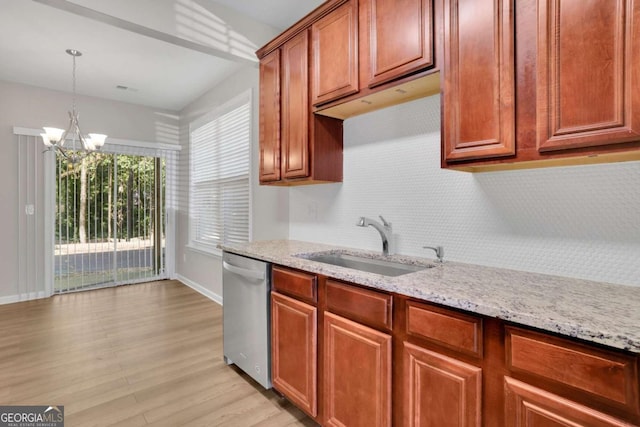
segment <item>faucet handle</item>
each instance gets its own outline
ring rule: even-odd
[[[444,262],[443,258],[444,256],[444,250],[443,246],[429,247],[431,246],[425,246],[422,248],[426,249],[430,249],[435,251],[436,255],[437,258],[440,263]]]
[[[379,218],[380,218],[382,222],[385,227],[391,227],[392,225],[391,223],[386,221],[381,214],[380,216],[379,214]]]

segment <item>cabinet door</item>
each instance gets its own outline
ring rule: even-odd
[[[444,15],[443,118],[443,154],[445,162],[507,156],[515,154],[514,18],[513,0],[445,0]]]
[[[308,33],[306,29],[282,46],[282,87],[283,91],[282,100],[282,153],[281,164],[283,178],[302,178],[310,175],[309,149],[309,118],[310,110],[308,94]]]
[[[589,0],[538,0],[538,42],[537,65],[538,92],[537,97],[537,128],[538,150],[545,151],[605,145],[640,139],[640,13],[640,2],[632,0],[611,0],[607,1]]]
[[[260,182],[268,182],[280,180],[280,50],[275,50],[260,61],[260,106],[259,119],[260,167],[259,176]]]
[[[457,360],[422,348],[409,343],[405,342],[403,352],[404,425],[410,427],[419,426],[430,427],[434,426],[443,427],[478,427],[482,426],[481,415],[481,403],[482,387],[481,368],[461,362]]]
[[[632,425],[558,396],[522,382],[506,377],[505,379],[506,407],[505,414],[506,418],[505,425],[516,427],[536,427],[540,426],[549,427],[631,427]]]
[[[370,64],[370,79],[367,86],[373,87],[410,73],[434,65],[432,25],[433,19],[431,0],[369,0],[369,16],[367,20],[369,24]]]
[[[277,293],[272,291],[271,296],[272,383],[274,387],[300,408],[315,417],[317,413],[317,308]]]
[[[391,426],[391,336],[325,311],[324,324],[324,402],[325,426],[378,427]]]
[[[313,24],[311,29],[312,39],[312,104],[317,105],[357,92],[359,88],[358,79],[358,21],[357,4],[356,0],[350,0],[323,18]]]

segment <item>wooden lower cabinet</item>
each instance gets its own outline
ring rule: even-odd
[[[482,369],[441,354],[405,342],[403,348],[403,389],[405,397],[403,403],[404,416],[403,425],[409,427],[480,427],[482,423],[481,411],[482,381]]]
[[[293,403],[313,417],[317,416],[317,308],[313,306],[275,292],[271,292],[271,303],[272,381],[274,388],[287,397]]]
[[[507,367],[513,376],[522,375],[531,375],[560,386],[566,390],[570,388],[576,392],[585,393],[612,406],[618,406],[636,414],[640,413],[640,403],[637,361],[634,357],[572,342],[565,339],[510,326],[505,328]],[[569,394],[569,398],[577,398]]]
[[[391,426],[391,336],[334,314],[325,312],[324,317],[324,398],[325,426],[374,427]]]
[[[640,427],[640,358],[637,354],[608,348],[507,323],[503,321],[453,309],[391,293],[370,289],[307,272],[273,266],[271,298],[272,381],[274,388],[323,426],[360,427],[455,427]]]
[[[506,407],[505,414],[505,425],[512,427],[628,427],[633,425],[577,403],[512,378],[505,376],[505,403]]]

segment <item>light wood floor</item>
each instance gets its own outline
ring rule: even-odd
[[[266,391],[236,368],[224,365],[222,349],[222,307],[177,281],[163,281],[57,296],[47,299],[0,306],[0,405],[65,405],[65,426],[231,426],[246,427],[315,426],[313,422],[300,411],[271,391]]]

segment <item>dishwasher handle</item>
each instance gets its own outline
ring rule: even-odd
[[[244,277],[256,280],[265,280],[266,276],[265,271],[260,271],[252,270],[235,266],[223,260],[223,268],[226,270]]]

